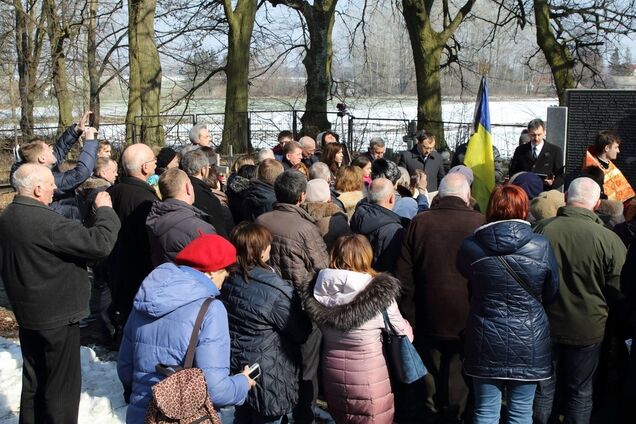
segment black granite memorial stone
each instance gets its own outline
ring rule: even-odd
[[[596,135],[599,131],[610,129],[616,131],[621,138],[620,153],[615,163],[634,188],[636,183],[636,90],[597,90],[575,89],[566,91],[566,99],[568,110],[566,160],[566,184],[580,174],[587,147],[593,144]]]

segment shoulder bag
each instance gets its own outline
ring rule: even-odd
[[[161,364],[157,364],[155,368],[157,372],[168,376],[152,387],[152,397],[146,411],[145,424],[166,424],[170,423],[191,424],[221,424],[220,418],[214,408],[208,392],[204,374],[201,369],[192,367],[201,324],[213,298],[209,297],[205,300],[201,306],[193,328],[183,367],[172,367]]]
[[[397,335],[395,329],[389,319],[387,311],[383,311],[384,327],[383,341],[385,356],[390,369],[394,378],[403,383],[409,384],[423,377],[427,374],[427,370],[414,346],[406,335]]]

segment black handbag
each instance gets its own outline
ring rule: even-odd
[[[395,329],[389,320],[387,311],[383,311],[384,327],[383,341],[385,356],[388,364],[394,378],[403,383],[409,384],[425,376],[428,372],[421,359],[417,351],[406,335],[397,335]]]

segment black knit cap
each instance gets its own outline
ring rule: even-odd
[[[165,169],[169,163],[173,160],[177,153],[175,150],[169,147],[165,147],[160,150],[157,156],[157,167],[160,168]]]

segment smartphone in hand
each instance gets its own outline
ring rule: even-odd
[[[261,372],[260,366],[258,363],[254,363],[254,364],[250,366],[249,371],[249,377],[254,380],[256,380],[259,376],[260,378]]]

